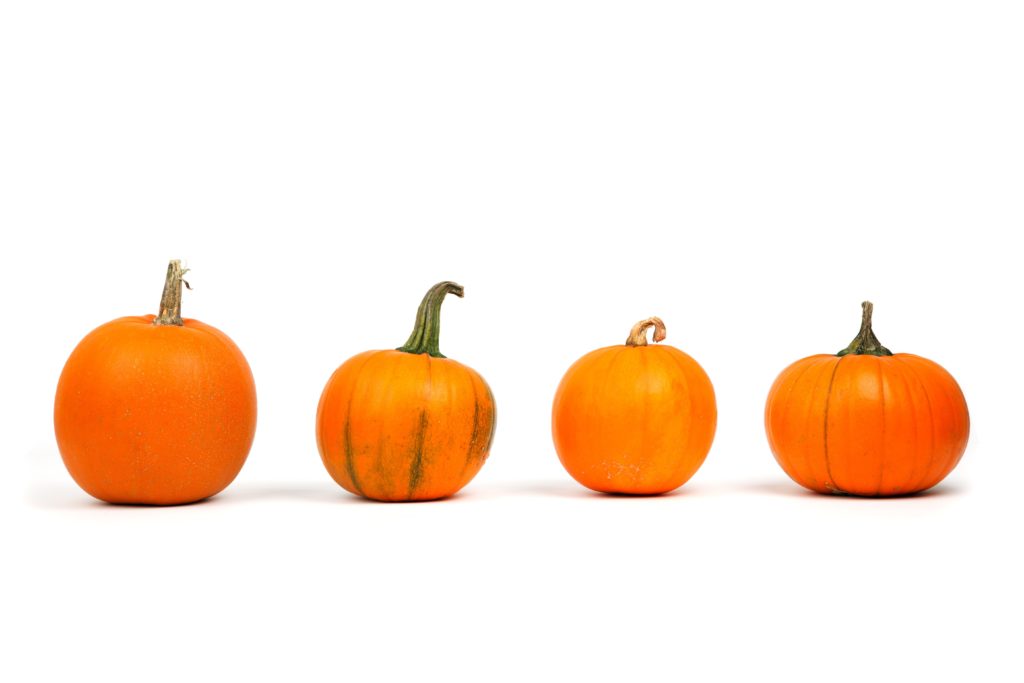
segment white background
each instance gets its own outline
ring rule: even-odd
[[[0,672],[5,680],[642,680],[1020,680],[1021,609],[1020,248],[1024,178],[1024,14],[1015,2],[332,2],[203,2],[10,2],[0,10],[0,229],[3,235],[3,539]],[[249,461],[232,487],[208,503],[168,509],[115,508],[91,500],[65,474],[52,434],[52,397],[63,362],[83,334],[111,318],[155,311],[169,258],[191,267],[184,314],[222,328],[248,356],[259,390],[259,424]],[[798,357],[842,349],[857,332],[862,299],[875,301],[877,336],[890,348],[931,357],[955,375],[969,400],[973,434],[961,466],[929,496],[895,500],[838,499],[805,494],[778,469],[763,438],[762,404],[775,374]],[[313,428],[318,395],[333,369],[356,352],[404,343],[423,292],[442,278],[465,284],[466,299],[449,298],[443,310],[442,352],[478,370],[492,385],[500,415],[490,461],[463,493],[450,501],[411,505],[366,504],[337,488],[320,463]],[[622,342],[635,320],[663,316],[669,338],[705,366],[719,394],[719,431],[705,466],[675,495],[643,499],[603,497],[583,490],[560,468],[549,437],[550,400],[571,361],[593,348]]]

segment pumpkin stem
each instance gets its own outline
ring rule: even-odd
[[[644,346],[648,345],[647,336],[647,330],[652,327],[654,328],[653,341],[660,342],[666,338],[666,328],[664,322],[658,317],[650,317],[635,324],[632,328],[626,343],[627,347]]]
[[[416,320],[413,331],[405,345],[396,349],[403,352],[415,354],[428,353],[431,357],[446,358],[439,350],[440,314],[441,305],[447,294],[451,293],[461,298],[464,296],[464,287],[453,282],[445,281],[433,286],[425,295],[418,309]]]
[[[873,332],[871,322],[873,310],[873,304],[866,300],[862,305],[862,321],[860,331],[856,338],[844,349],[836,354],[841,357],[849,354],[858,355],[891,356],[891,351],[882,345]]]
[[[188,269],[182,269],[180,260],[171,260],[168,266],[165,283],[161,299],[159,313],[152,323],[156,325],[168,325],[183,326],[183,321],[181,316],[182,284],[191,289],[190,285],[182,278]]]

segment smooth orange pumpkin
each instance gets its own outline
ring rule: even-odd
[[[878,342],[871,327],[873,304],[864,301],[861,331],[849,346],[837,354],[814,355],[792,364],[777,377],[766,401],[765,422],[768,440],[777,461],[794,481],[816,492],[873,496],[894,496],[921,492],[941,482],[958,463],[966,447],[970,431],[967,403],[955,379],[937,363],[914,354],[892,353]]]
[[[246,459],[254,437],[256,421],[256,394],[252,373],[241,351],[223,332],[196,320],[180,318],[182,271],[179,260],[170,262],[159,315],[124,317],[102,325],[83,338],[66,362],[57,386],[54,410],[55,433],[60,453],[71,476],[87,493],[106,502],[163,505],[190,503],[210,497],[224,489],[237,475]]]
[[[451,282],[441,282],[428,291],[418,310],[414,331],[405,345],[396,350],[368,351],[353,357],[340,366],[329,379],[319,402],[316,424],[317,442],[324,465],[338,484],[354,494],[381,501],[417,501],[439,499],[454,495],[476,475],[488,456],[494,432],[496,416],[493,394],[484,379],[474,370],[442,355],[439,350],[440,306],[448,293],[463,297],[463,287]]]
[[[657,494],[670,491],[686,483],[703,463],[711,447],[716,427],[717,412],[713,385],[701,366],[687,354],[669,345],[648,346],[646,330],[654,326],[654,342],[666,339],[665,323],[655,317],[636,323],[625,345],[605,347],[586,354],[570,367],[557,389],[552,412],[552,431],[555,448],[563,466],[580,484],[602,493]]]

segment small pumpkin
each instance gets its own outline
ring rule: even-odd
[[[350,358],[335,371],[326,384],[319,403],[316,422],[317,443],[325,468],[340,486],[355,494],[379,501],[418,501],[444,498],[455,494],[478,473],[488,456],[494,432],[496,418],[494,398],[488,385],[476,371],[439,353],[440,307],[447,294],[463,297],[464,287],[446,280],[430,288],[419,307],[414,329],[405,345],[395,350],[368,351]]]
[[[666,327],[660,318],[654,317],[636,323],[624,345],[604,347],[584,355],[569,368],[556,391],[552,412],[552,431],[555,448],[563,466],[580,484],[599,492],[635,494],[661,494],[677,488],[689,480],[703,463],[711,447],[716,428],[717,412],[713,385],[701,366],[685,352],[668,345],[649,346],[645,334],[653,326],[655,343],[666,339]]]
[[[879,342],[872,329],[873,304],[863,302],[861,330],[849,346],[838,353],[814,355],[793,363],[778,376],[769,392],[764,416],[768,441],[778,463],[794,481],[816,492],[868,496],[896,496],[925,491],[942,481],[958,463],[966,447],[969,433],[969,415],[964,395],[954,378],[940,364],[910,353],[892,353]]]
[[[194,502],[215,495],[232,482],[245,462],[254,438],[256,419],[256,392],[252,374],[244,355],[226,334],[199,321],[181,317],[183,271],[178,260],[169,263],[159,314],[119,318],[98,327],[81,340],[65,364],[58,383],[54,407],[54,425],[58,447],[68,471],[81,488],[96,498],[113,503],[165,505]]]

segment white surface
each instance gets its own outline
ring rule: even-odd
[[[3,236],[5,474],[1,675],[6,680],[641,680],[1017,680],[1021,609],[1020,256],[1024,138],[1022,11],[1018,3],[676,3],[532,2],[496,3],[225,3],[206,0],[155,7],[142,3],[6,3],[0,11],[0,223]],[[178,256],[192,268],[184,313],[227,331],[246,353],[257,380],[260,416],[255,444],[242,475],[221,497],[199,505],[169,509],[119,508],[97,504],[77,489],[60,464],[50,425],[53,391],[64,360],[85,332],[117,316],[155,312],[167,259]],[[972,437],[962,465],[931,496],[879,502],[804,495],[777,467],[764,440],[761,411],[770,382],[793,359],[843,348],[856,332],[864,298],[876,302],[876,332],[885,345],[938,360],[961,382],[972,412]],[[317,455],[313,426],[318,395],[331,371],[354,352],[402,344],[424,290],[442,278],[466,285],[466,298],[445,303],[441,349],[484,374],[498,399],[498,430],[488,465],[456,500],[418,505],[369,505],[347,495],[330,480]],[[601,498],[576,487],[557,462],[549,437],[550,398],[567,365],[591,348],[622,342],[634,321],[656,313],[666,320],[670,342],[696,357],[716,383],[719,431],[706,465],[677,495],[649,499]]]

